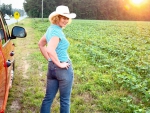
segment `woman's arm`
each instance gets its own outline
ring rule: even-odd
[[[40,39],[40,42],[39,40],[38,45],[43,56],[48,60],[50,58],[47,53],[46,46],[47,43],[45,35]]]
[[[67,70],[70,64],[65,62],[61,63],[60,62],[56,53],[56,49],[60,40],[58,37],[52,37],[48,43],[47,48],[48,57],[49,55],[51,59],[58,67],[63,68],[67,68]]]

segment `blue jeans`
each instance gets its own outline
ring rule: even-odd
[[[51,108],[50,110],[53,100],[54,99],[57,92],[59,89],[60,95],[60,113],[70,113],[70,99],[72,87],[73,81],[73,75],[74,77],[72,65],[71,61],[69,61],[67,62],[71,65],[70,66],[68,69],[64,68],[60,68],[57,66],[51,61],[50,63],[49,61],[48,67],[47,78],[47,82],[46,93],[43,101],[41,107],[40,113],[51,113]]]

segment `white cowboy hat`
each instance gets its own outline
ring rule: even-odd
[[[60,5],[62,6],[59,6],[55,9],[57,10],[53,12],[49,15],[49,19],[51,22],[52,17],[56,16],[57,15],[61,15],[71,19],[71,18],[75,18],[76,16],[76,14],[74,13],[70,13],[69,8],[66,6]]]

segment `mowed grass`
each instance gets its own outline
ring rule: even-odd
[[[90,20],[73,20],[72,23],[65,28],[64,31],[70,43],[69,54],[72,60],[74,69],[74,75],[75,75],[71,101],[71,113],[146,113],[150,112],[150,43],[150,22],[134,21],[112,21]],[[10,91],[9,98],[7,106],[7,113],[39,113],[41,103],[45,93],[46,80],[47,62],[41,54],[38,47],[38,42],[50,24],[47,18],[43,21],[40,19],[32,19],[28,18],[24,20],[19,24],[27,29],[28,36],[24,39],[18,39],[13,41],[17,46],[15,51],[16,59],[16,65],[15,76],[13,84],[13,87]],[[59,113],[59,92],[54,101],[52,108],[52,112]],[[14,103],[18,105],[18,109],[12,106]]]

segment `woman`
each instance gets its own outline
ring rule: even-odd
[[[66,26],[71,20],[71,19],[76,17],[76,15],[75,13],[71,13],[69,12],[69,8],[66,6],[61,6],[63,5],[56,7],[56,11],[52,12],[49,17],[49,19],[51,23],[50,27],[47,30],[45,34],[40,40],[38,44],[41,52],[43,55],[48,61],[47,83],[45,98],[44,99],[41,106],[41,113],[49,113],[51,112],[50,109],[54,98],[58,90],[59,90],[60,96],[60,113],[70,113],[70,98],[73,80],[73,71],[72,64],[71,62],[68,54],[67,51],[69,44],[69,43],[64,34],[62,30],[62,28],[66,27]],[[47,47],[45,46],[47,43]]]

